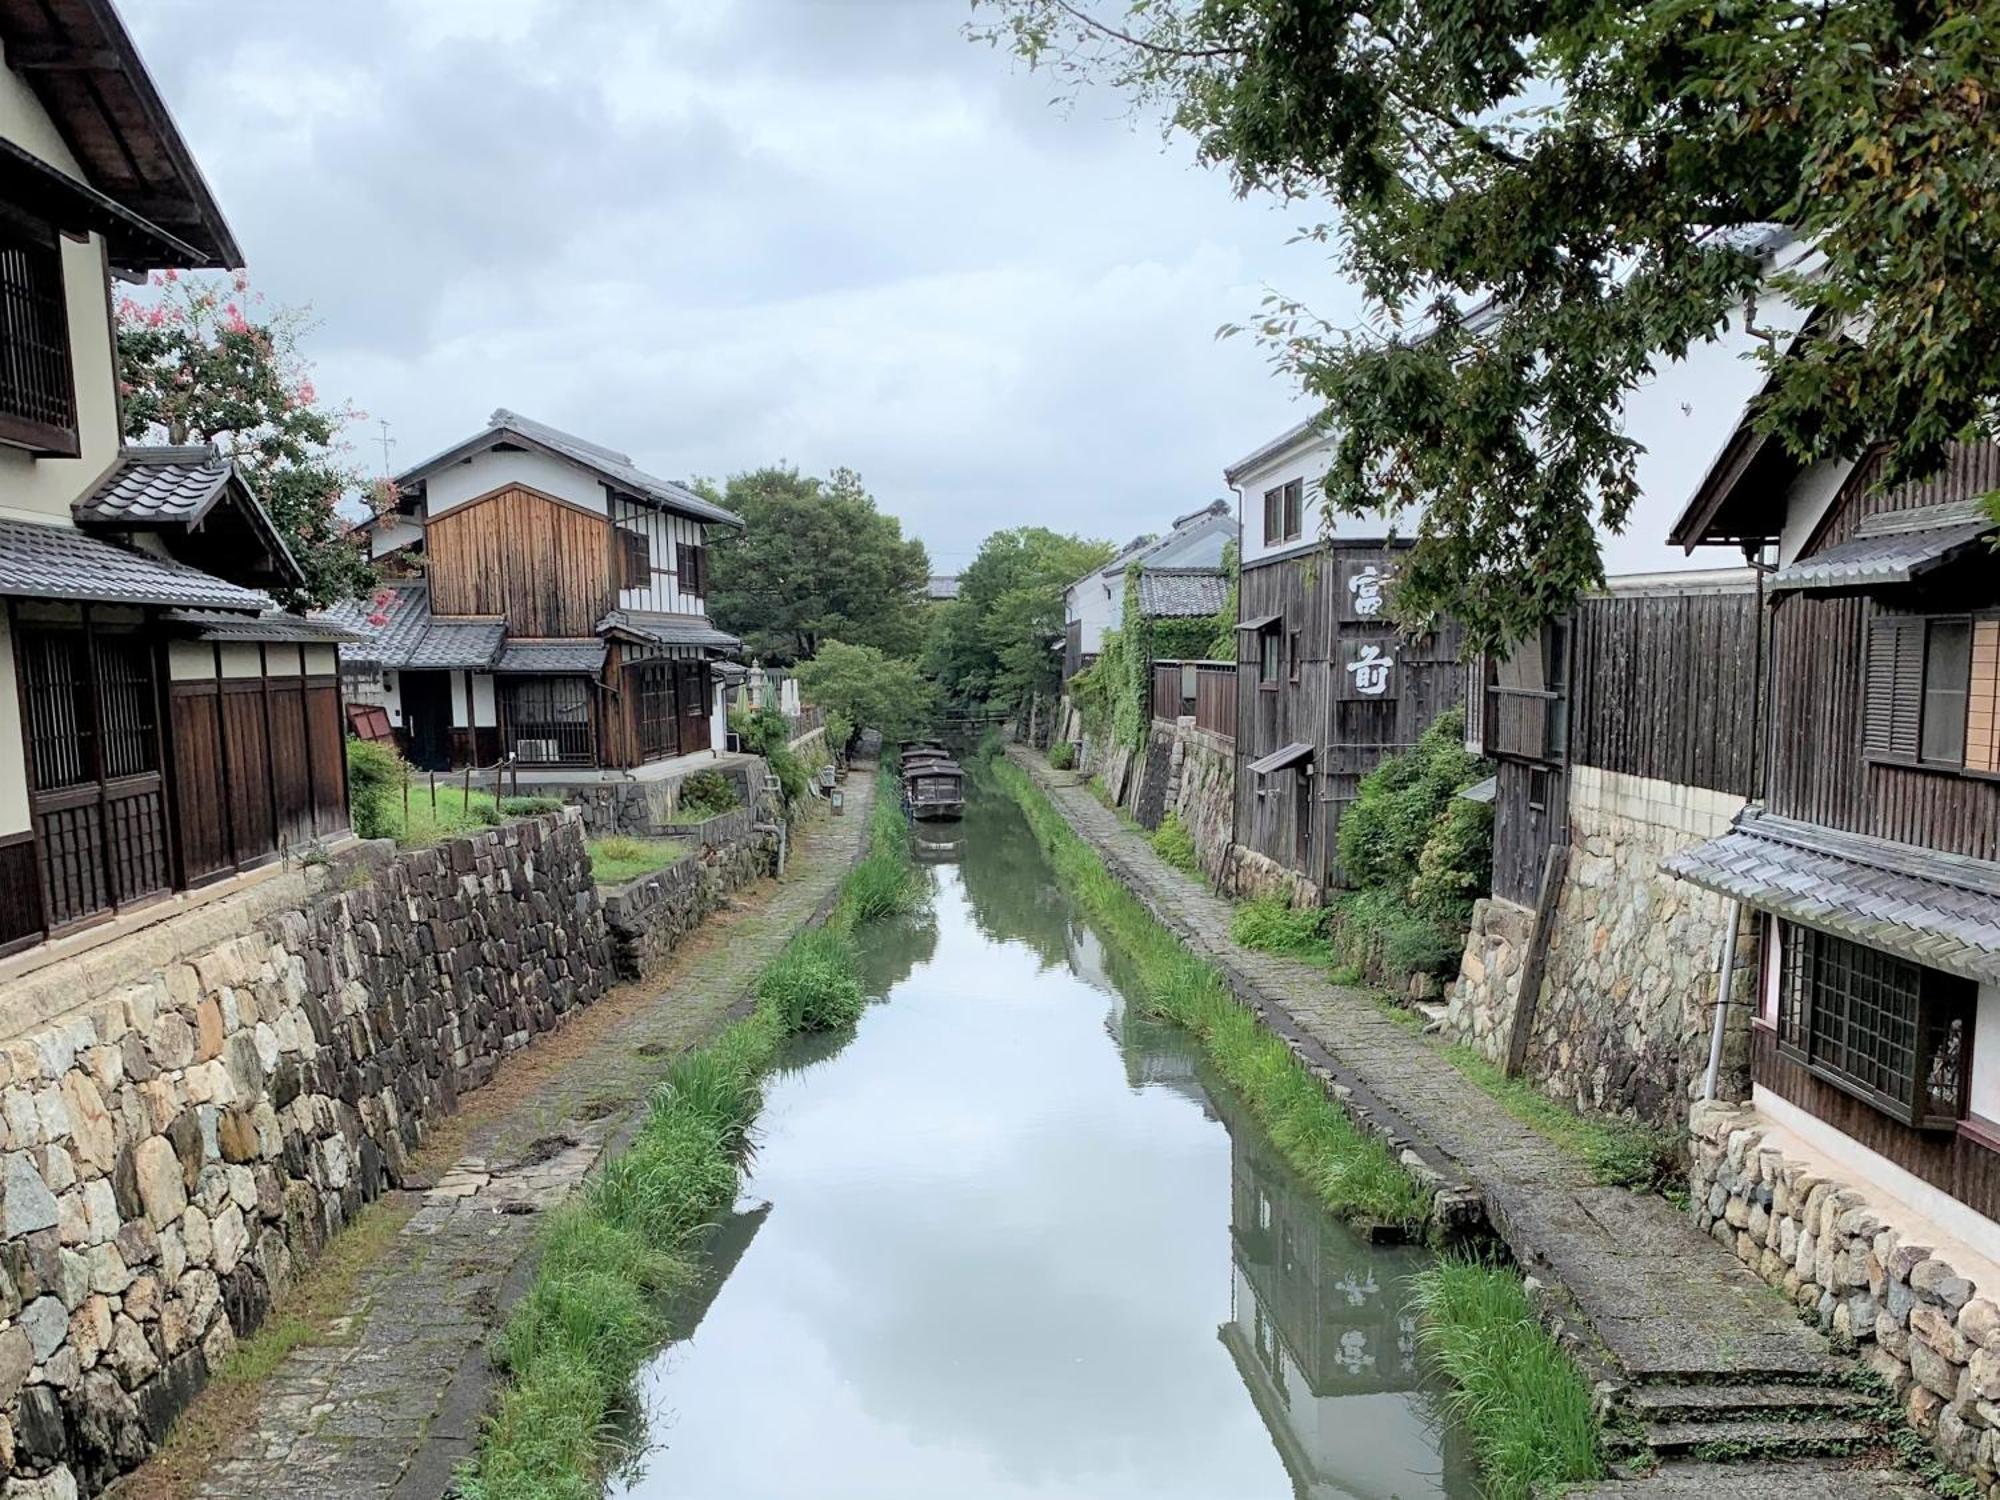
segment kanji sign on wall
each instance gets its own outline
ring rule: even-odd
[[[1343,561],[1340,565],[1340,585],[1338,605],[1341,620],[1352,621],[1388,620],[1388,591],[1394,579],[1393,569],[1381,559]]]
[[[1340,663],[1335,689],[1336,697],[1343,700],[1390,699],[1396,697],[1396,645],[1393,637],[1344,639],[1339,643]]]

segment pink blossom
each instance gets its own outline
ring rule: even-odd
[[[178,273],[176,269],[169,268],[160,273],[163,284],[170,284],[175,283],[178,279]]]
[[[232,275],[232,283],[238,294],[247,291],[249,283],[247,271],[239,269]]]
[[[380,627],[388,624],[388,615],[379,612],[375,612],[366,617],[366,623],[374,627]]]
[[[316,388],[311,380],[306,380],[301,382],[296,391],[296,399],[301,405],[310,406],[316,403]]]

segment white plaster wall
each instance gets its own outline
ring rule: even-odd
[[[1238,476],[1235,486],[1241,520],[1240,556],[1244,564],[1319,539],[1324,501],[1322,486],[1337,439],[1318,435],[1272,457],[1259,467]],[[1279,488],[1294,479],[1302,481],[1301,534],[1297,542],[1268,543],[1264,535],[1264,497],[1267,491]],[[1358,516],[1343,514],[1334,517],[1332,536],[1344,541],[1386,538],[1392,534],[1389,519],[1378,512]],[[1396,535],[1408,535],[1414,530],[1414,517],[1407,517]]]
[[[496,686],[494,677],[487,673],[474,673],[470,675],[472,726],[477,727],[497,727]]]
[[[339,667],[337,650],[333,645],[309,644],[304,647],[303,658],[306,672],[310,675],[335,675]]]
[[[1237,525],[1234,515],[1224,514],[1203,517],[1172,533],[1158,544],[1157,550],[1148,553],[1140,560],[1143,568],[1220,567],[1227,544],[1236,538]]]
[[[94,235],[82,243],[60,240],[79,428],[80,456],[75,459],[36,459],[16,449],[0,447],[0,516],[70,523],[70,506],[115,458],[120,440],[108,292],[108,268],[101,239]],[[0,136],[81,181],[84,177],[49,116],[24,80],[10,69],[0,69]]]
[[[412,518],[396,515],[381,518],[369,533],[371,558],[380,558],[394,551],[422,540],[424,532],[420,522]]]
[[[258,647],[254,644],[242,642],[225,642],[220,645],[220,656],[222,676],[227,679],[257,678],[264,675],[262,660]]]
[[[213,679],[216,674],[215,654],[211,644],[197,641],[176,640],[169,643],[168,652],[169,679],[173,681],[203,681]]]
[[[7,753],[0,756],[0,835],[18,833],[30,827],[27,781],[15,670],[15,659],[9,622],[5,613],[0,611],[0,746],[8,747]]]
[[[509,484],[524,485],[600,514],[606,513],[606,495],[601,481],[581,467],[536,451],[502,451],[488,450],[438,472],[425,481],[427,514],[434,517]]]
[[[1779,540],[1778,564],[1782,566],[1796,559],[1838,495],[1840,488],[1854,468],[1853,460],[1844,458],[1819,462],[1806,469],[1794,483],[1787,495],[1785,517]]]
[[[697,520],[657,509],[620,502],[616,518],[619,529],[639,532],[648,537],[652,563],[651,585],[644,588],[621,588],[618,596],[619,608],[640,611],[707,615],[704,596],[681,589],[678,579],[680,548],[705,546],[704,525]]]
[[[1099,572],[1071,586],[1068,595],[1067,620],[1079,622],[1080,649],[1086,657],[1101,653],[1105,631],[1116,626],[1122,617],[1122,576]]]
[[[1970,1106],[1971,1112],[1988,1120],[2000,1122],[2000,985],[1984,984],[1979,988],[1972,1053],[1973,1065]]]

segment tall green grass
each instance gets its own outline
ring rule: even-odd
[[[1479,1457],[1487,1500],[1529,1500],[1603,1475],[1600,1434],[1589,1383],[1541,1324],[1519,1277],[1506,1268],[1451,1260],[1418,1276],[1415,1295],[1422,1346],[1453,1383],[1450,1406],[1469,1434]]]
[[[1019,768],[998,760],[990,772],[996,782],[1020,805],[1062,884],[1130,961],[1143,1004],[1154,1014],[1179,1024],[1200,1038],[1211,1061],[1245,1100],[1287,1158],[1334,1212],[1353,1219],[1418,1227],[1430,1212],[1427,1193],[1404,1171],[1383,1142],[1354,1124],[1296,1059],[1287,1045],[1234,1000],[1217,970],[1192,954],[1121,885]]]
[[[736,1196],[752,1123],[762,1103],[760,1082],[789,1036],[849,1027],[865,1007],[854,937],[859,924],[921,905],[926,887],[909,854],[907,829],[891,783],[878,785],[865,856],[850,873],[826,923],[797,934],[758,977],[754,1010],[706,1047],[678,1057],[653,1095],[637,1136],[573,1200],[555,1213],[543,1234],[535,1279],[508,1319],[496,1348],[507,1379],[475,1460],[458,1478],[464,1500],[595,1500],[618,1453],[616,1417],[626,1404],[639,1365],[673,1332],[662,1309],[670,1294],[691,1284],[699,1273],[699,1233],[716,1222]]]

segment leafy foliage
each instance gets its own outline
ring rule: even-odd
[[[688,822],[699,822],[739,808],[741,803],[734,783],[723,773],[711,770],[694,773],[681,783],[676,803],[678,817]]]
[[[364,553],[349,541],[334,506],[345,496],[370,490],[348,454],[343,432],[363,415],[350,407],[330,408],[321,404],[300,346],[309,325],[304,309],[282,308],[267,313],[241,271],[232,278],[188,277],[169,271],[155,273],[150,297],[121,296],[115,306],[124,434],[128,439],[172,443],[214,443],[223,455],[235,461],[305,575],[305,587],[279,600],[286,605],[323,605],[362,594],[375,580]]]
[[[357,836],[368,839],[394,837],[401,825],[400,801],[411,774],[411,767],[390,745],[350,738],[346,742],[346,751],[351,827]]]
[[[587,846],[595,883],[606,886],[621,885],[665,868],[682,857],[686,851],[683,845],[671,840],[645,839],[622,835],[615,835],[589,842]]]
[[[730,711],[728,721],[730,730],[737,735],[748,752],[762,757],[778,780],[787,807],[796,806],[808,793],[809,774],[805,764],[790,748],[790,725],[781,712],[767,704],[757,709],[735,708]]]
[[[1319,908],[1295,908],[1278,896],[1265,896],[1240,903],[1232,919],[1232,937],[1244,946],[1268,952],[1323,961],[1330,959],[1332,950],[1326,931],[1326,912]]]
[[[1152,848],[1168,865],[1185,873],[1195,873],[1198,869],[1198,855],[1192,834],[1177,814],[1169,811],[1151,837]]]
[[[1052,768],[1066,770],[1074,768],[1076,761],[1076,747],[1067,741],[1058,741],[1049,748],[1048,761]]]
[[[1066,587],[1109,561],[1113,547],[1035,526],[996,531],[986,538],[973,562],[960,576],[959,596],[939,607],[926,653],[926,668],[947,704],[966,711],[1012,712],[1024,708],[1033,696],[1053,696],[1061,674],[1057,648],[1064,636]]]
[[[709,609],[719,627],[743,638],[747,651],[770,661],[793,662],[813,657],[829,639],[877,649],[891,656],[916,656],[923,634],[923,591],[930,567],[922,541],[902,536],[900,521],[878,510],[856,472],[839,468],[824,479],[801,475],[796,469],[773,466],[734,476],[721,488],[705,483],[697,487],[744,519],[747,529],[714,544]]]
[[[854,730],[869,728],[879,731],[886,744],[907,741],[930,724],[937,690],[912,659],[888,656],[875,647],[828,640],[821,644],[816,654],[796,666],[796,678],[807,696],[831,716],[837,715],[848,731],[837,739],[829,732],[829,742],[844,745]]]
[[[1601,578],[1597,529],[1621,530],[1635,500],[1635,445],[1620,428],[1622,402],[1652,372],[1735,324],[1758,333],[1771,384],[1755,420],[1798,455],[1816,457],[1886,442],[1889,483],[1935,468],[1953,440],[1982,434],[2000,383],[2000,199],[1991,178],[2000,128],[1990,97],[2000,50],[2000,11],[1989,5],[1868,0],[1658,0],[1654,4],[1545,6],[1429,0],[1385,7],[1244,0],[976,0],[986,13],[975,33],[1057,73],[1073,88],[1100,79],[1163,111],[1240,190],[1330,203],[1329,221],[1312,230],[1369,300],[1372,317],[1335,328],[1290,299],[1272,301],[1257,331],[1338,424],[1338,453],[1325,489],[1334,512],[1423,509],[1395,605],[1408,621],[1450,610],[1480,647],[1518,638]],[[1775,276],[1758,252],[1770,225],[1784,225],[1815,254]]]
[[[1481,761],[1463,749],[1463,711],[1455,710],[1438,717],[1410,751],[1384,759],[1361,783],[1356,800],[1342,819],[1339,836],[1341,869],[1353,887],[1390,889],[1400,896],[1412,896],[1425,852],[1436,833],[1439,840],[1423,890],[1440,898],[1432,911],[1459,916],[1470,902],[1455,893],[1483,887],[1490,867],[1490,831],[1483,844],[1459,824],[1444,832],[1439,825],[1450,817],[1455,794],[1483,774]],[[1486,863],[1452,868],[1453,857],[1476,861],[1483,850]]]

